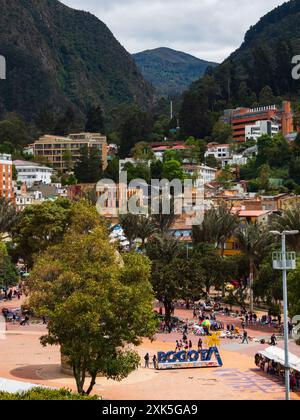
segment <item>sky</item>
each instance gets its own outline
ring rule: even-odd
[[[277,6],[284,3],[285,0],[149,0],[61,0],[67,5],[77,9],[89,11],[101,19],[111,30],[120,43],[131,53],[137,52],[160,47],[168,47],[191,54],[197,57],[211,61],[221,62],[240,46],[247,30],[253,25],[265,14]]]

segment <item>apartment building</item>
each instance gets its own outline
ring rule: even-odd
[[[276,105],[271,106],[261,107],[253,109],[245,108],[238,108],[224,111],[223,121],[227,123],[231,124],[233,132],[233,139],[237,142],[246,142],[246,126],[255,125],[259,121],[271,121],[278,124],[283,135],[286,136],[290,134],[294,131],[293,122],[293,114],[290,101],[284,101],[280,110]]]
[[[106,136],[96,133],[79,133],[77,134],[71,134],[67,137],[63,137],[50,135],[46,135],[42,137],[29,147],[32,151],[34,156],[46,158],[51,166],[56,170],[60,172],[64,172],[68,170],[70,165],[73,166],[80,160],[81,154],[81,150],[86,146],[89,148],[96,148],[99,152],[100,158],[99,165],[101,165],[103,169],[107,169],[107,140]],[[66,159],[69,154],[71,160]]]
[[[17,171],[17,181],[24,183],[25,182],[28,187],[32,187],[33,183],[40,182],[43,184],[51,184],[52,180],[51,180],[53,173],[53,169],[33,162],[18,160],[13,162],[15,167]]]
[[[7,154],[0,154],[0,197],[4,197],[8,200],[13,200],[14,198],[13,183],[13,164],[11,155]]]
[[[265,120],[267,121],[258,121],[253,125],[246,125],[245,128],[246,141],[251,140],[259,141],[258,140],[259,138],[264,135],[268,135],[272,137],[279,133],[280,131],[280,125],[270,120]]]

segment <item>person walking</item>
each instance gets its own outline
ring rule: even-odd
[[[242,344],[249,344],[248,336],[248,332],[246,331],[244,331],[243,335],[243,339]]]

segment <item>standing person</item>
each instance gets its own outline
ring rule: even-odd
[[[181,348],[178,340],[176,340],[176,345],[175,352],[180,351]]]
[[[278,322],[280,328],[282,323],[282,318],[280,313],[278,316]]]
[[[243,335],[243,339],[242,344],[249,344],[248,336],[248,332],[246,331],[244,331]]]
[[[193,344],[191,340],[189,342],[189,350],[192,350],[193,346]]]
[[[248,311],[245,316],[245,323],[247,327],[249,323],[249,316]]]
[[[144,358],[145,362],[145,368],[149,368],[150,357],[149,353],[147,353]]]
[[[158,356],[154,355],[152,361],[153,361],[153,365],[154,369],[157,369],[158,367],[157,361],[157,357]]]
[[[201,338],[199,338],[198,345],[198,351],[202,351],[203,349],[203,342]]]

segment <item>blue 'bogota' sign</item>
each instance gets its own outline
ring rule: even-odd
[[[217,347],[212,347],[208,350],[204,350],[198,351],[193,350],[189,351],[171,352],[158,352],[158,370],[174,369],[193,368],[218,367],[222,367],[223,363],[218,349]]]

